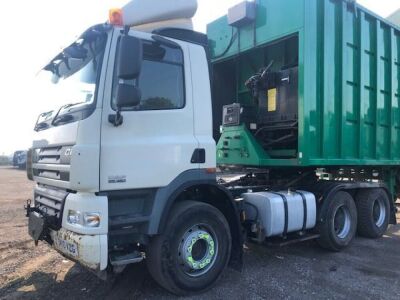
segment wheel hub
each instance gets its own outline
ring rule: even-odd
[[[186,232],[180,244],[179,249],[179,254],[181,258],[182,264],[184,268],[186,273],[191,276],[198,276],[205,273],[211,268],[215,260],[216,254],[216,242],[214,239],[213,235],[204,229],[199,227],[195,228],[192,228]]]
[[[337,209],[337,210],[334,217],[334,229],[336,234],[339,238],[343,239],[347,237],[350,231],[351,227],[351,218],[350,213],[347,207],[343,206],[342,206]]]
[[[381,227],[384,223],[386,218],[386,212],[385,205],[382,199],[380,198],[379,198],[375,200],[373,207],[373,215],[374,221],[377,227]]]

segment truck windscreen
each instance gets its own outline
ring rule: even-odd
[[[96,102],[96,92],[102,65],[104,51],[107,38],[107,34],[103,24],[92,28],[87,31],[74,43],[66,48],[49,63],[39,75],[40,96],[45,98],[52,102],[58,107],[49,118],[49,113],[43,118],[39,117],[35,130],[43,130],[52,126],[56,126],[80,120],[89,116],[93,110]]]

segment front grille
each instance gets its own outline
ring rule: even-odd
[[[33,163],[32,167],[33,171],[33,176],[36,176],[35,180],[41,183],[46,184],[55,184],[54,180],[61,182],[68,183],[70,179],[70,166],[71,158],[72,146],[50,146],[48,147],[38,148],[33,150]],[[45,180],[53,180],[53,182],[43,181]],[[65,184],[60,186],[65,187]]]
[[[64,181],[69,181],[69,171],[52,170],[48,170],[44,169],[47,167],[38,167],[36,168],[35,168],[33,173],[35,177],[36,176],[41,177],[49,179],[52,179]]]
[[[57,229],[61,226],[62,214],[65,200],[68,195],[68,191],[57,188],[44,185],[38,185],[34,191],[34,195],[35,207],[42,212],[50,226]]]
[[[60,163],[61,153],[62,147],[53,147],[51,148],[46,148],[38,149],[37,153],[38,157],[38,163],[43,163],[58,164]]]
[[[35,163],[44,164],[56,164],[69,165],[71,156],[72,146],[54,146],[52,147],[46,147],[35,149]]]

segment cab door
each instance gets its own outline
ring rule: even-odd
[[[162,187],[167,185],[183,171],[200,167],[191,163],[192,155],[198,147],[198,142],[194,134],[193,110],[191,73],[188,49],[184,42],[176,42],[178,46],[154,41],[150,35],[136,32],[132,34],[141,39],[143,43],[143,61],[141,73],[134,83],[141,91],[141,100],[139,105],[128,110],[122,111],[123,121],[122,126],[116,127],[109,122],[109,115],[115,114],[115,102],[114,88],[117,81],[114,68],[119,36],[119,31],[114,39],[108,67],[103,106],[101,141],[100,170],[100,187],[102,191],[111,190],[136,189]]]

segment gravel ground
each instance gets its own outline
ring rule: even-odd
[[[210,292],[192,299],[351,299],[400,299],[400,226],[392,226],[386,235],[380,240],[356,239],[351,247],[340,253],[332,253],[321,250],[313,241],[278,249],[252,245],[245,251],[244,269],[241,273],[228,269],[219,283]],[[131,266],[114,281],[103,282],[80,266],[65,259],[45,244],[41,243],[36,248],[27,233],[27,221],[24,215],[23,207],[25,200],[31,196],[33,184],[27,180],[24,172],[7,168],[0,168],[0,299],[169,299],[175,298],[162,289],[152,280],[143,264]]]

